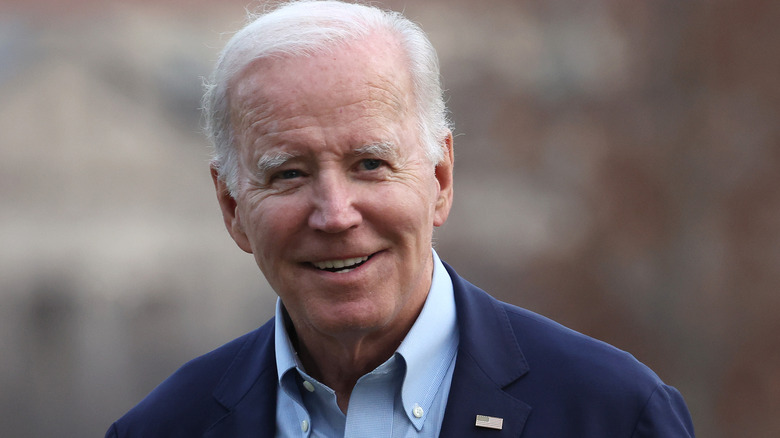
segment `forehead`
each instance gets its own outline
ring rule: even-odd
[[[383,35],[374,35],[362,40],[350,43],[316,55],[298,56],[281,56],[259,59],[249,64],[235,79],[231,91],[231,118],[235,129],[241,132],[250,129],[272,129],[274,124],[282,120],[291,120],[310,117],[318,117],[322,123],[328,123],[328,116],[338,121],[350,113],[379,120],[400,120],[412,113],[412,86],[405,55],[394,37]]]

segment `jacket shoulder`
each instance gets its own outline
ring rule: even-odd
[[[533,312],[501,302],[513,327],[530,369],[526,378],[518,381],[518,388],[524,386],[523,394],[545,394],[542,399],[535,401],[537,415],[553,417],[575,413],[589,419],[587,426],[607,435],[614,430],[632,431],[632,436],[642,437],[677,436],[684,437],[693,436],[693,426],[683,398],[675,388],[665,384],[652,370],[629,353],[611,345],[573,330]]]
[[[552,373],[585,374],[592,376],[590,380],[603,378],[613,382],[617,380],[632,386],[639,382],[647,384],[654,388],[656,384],[661,382],[655,373],[629,353],[614,346],[571,329],[548,318],[528,310],[505,303],[499,305],[505,310],[519,344],[525,355],[531,369],[546,368]],[[619,376],[626,376],[622,380]]]

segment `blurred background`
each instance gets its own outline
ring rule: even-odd
[[[377,4],[403,11],[426,30],[440,53],[443,77],[456,130],[456,196],[450,220],[436,235],[438,252],[464,276],[499,298],[520,305],[629,351],[685,395],[700,437],[780,437],[780,50],[780,3],[769,0],[701,1],[536,0],[532,1],[388,0]],[[0,429],[6,437],[96,437],[182,363],[262,324],[273,312],[274,297],[250,257],[237,248],[224,230],[208,172],[209,148],[198,127],[201,78],[208,75],[219,49],[243,22],[245,10],[260,6],[246,1],[112,1],[0,0],[0,403]]]

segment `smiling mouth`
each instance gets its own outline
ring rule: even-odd
[[[366,262],[371,256],[359,257],[336,260],[331,260],[319,262],[311,262],[311,265],[320,270],[336,273],[346,273],[352,271]]]

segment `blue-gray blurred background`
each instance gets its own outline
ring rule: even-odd
[[[691,409],[699,437],[780,437],[780,11],[780,2],[768,0],[710,1],[531,0],[527,1],[389,0],[383,3],[422,24],[439,50],[445,87],[456,128],[456,197],[450,220],[436,235],[438,252],[463,275],[501,299],[523,306],[629,351],[682,391]],[[0,435],[13,438],[96,436],[182,363],[260,325],[272,314],[273,296],[250,257],[239,250],[224,231],[207,168],[210,151],[199,129],[200,86],[224,42],[243,22],[247,1],[194,1],[0,0]]]

